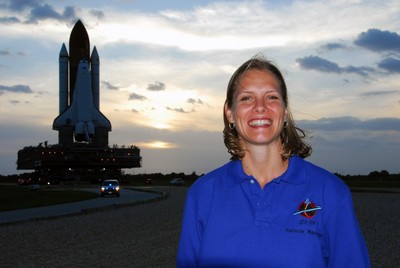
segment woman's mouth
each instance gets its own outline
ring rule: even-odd
[[[257,119],[255,120],[251,120],[249,123],[249,125],[255,127],[270,126],[272,123],[272,121],[268,119]]]

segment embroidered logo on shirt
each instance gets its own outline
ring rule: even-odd
[[[292,215],[297,215],[299,214],[309,219],[313,218],[316,215],[317,211],[323,209],[319,206],[317,206],[311,201],[310,201],[308,197],[306,200],[302,202],[298,208],[297,212],[296,212]]]

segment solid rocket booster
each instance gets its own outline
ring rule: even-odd
[[[67,108],[68,106],[68,53],[66,49],[65,44],[63,44],[59,55],[59,114],[63,113]]]
[[[99,111],[100,93],[99,95],[100,79],[100,68],[99,55],[95,46],[89,59],[87,49],[89,42],[87,33],[82,23],[78,21],[71,32],[70,43],[70,56],[68,61],[68,51],[63,43],[59,56],[59,112],[59,116],[53,121],[53,129],[59,131],[59,143],[64,145],[73,144],[73,136],[77,142],[93,142],[99,146],[108,146],[108,132],[111,131],[111,122]],[[68,77],[68,62],[70,67],[69,70],[69,80]],[[68,82],[70,86],[68,92]],[[74,38],[81,38],[80,40]],[[78,63],[75,62],[79,59]]]
[[[97,109],[100,109],[100,98],[99,94],[100,82],[100,67],[99,56],[96,47],[94,46],[91,56],[91,72],[92,82],[93,94],[94,104]]]

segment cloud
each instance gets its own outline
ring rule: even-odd
[[[107,81],[102,81],[102,83],[107,89],[112,90],[119,90],[119,87],[113,85]]]
[[[190,97],[187,101],[188,103],[193,104],[202,104],[200,105],[206,104],[200,99],[196,99],[198,100],[191,98]]]
[[[379,67],[388,71],[390,72],[388,73],[400,73],[400,60],[391,57],[382,60],[378,63],[378,67]]]
[[[42,20],[53,19],[53,20],[64,21],[71,23],[75,22],[78,18],[76,12],[75,7],[69,6],[65,7],[61,13],[56,11],[54,7],[48,4],[42,4],[42,1],[30,0],[18,1],[9,1],[9,3],[3,6],[14,12],[20,13],[25,10],[30,9],[30,11],[26,23],[31,24],[35,24]],[[7,17],[0,17],[0,23],[8,24],[21,22],[19,18],[14,16]],[[101,12],[93,13],[92,14],[98,17],[102,17]]]
[[[52,18],[58,20],[62,18],[61,14],[54,10],[53,7],[48,4],[44,4],[43,6],[37,6],[33,8],[32,9],[30,13],[29,20],[31,22],[36,22],[39,20]]]
[[[400,52],[400,35],[394,32],[384,31],[377,29],[370,29],[366,32],[362,32],[354,41],[354,44],[360,47],[362,47],[375,52]],[[351,65],[347,66],[339,66],[339,64],[317,56],[312,55],[306,57],[295,59],[302,69],[314,70],[329,73],[353,73],[364,77],[368,77],[370,73],[377,71],[374,68],[365,66],[355,66]],[[378,67],[387,71],[390,73],[400,73],[400,60],[394,57],[390,57],[380,61],[377,65]],[[345,45],[338,43],[328,43],[321,46],[321,49],[329,51],[346,48]]]
[[[190,111],[186,111],[182,108],[174,108],[166,107],[167,110],[172,111],[179,113],[191,113],[196,111],[193,109]]]
[[[147,86],[147,90],[152,91],[161,91],[166,89],[166,87],[164,83],[156,81],[154,84],[150,84]]]
[[[367,31],[368,32],[363,32],[359,34],[357,38],[354,42],[355,45],[362,47],[375,52],[380,52],[391,51],[400,52],[400,37],[396,32],[383,31],[374,28]]]
[[[0,23],[5,24],[20,23],[20,20],[16,17],[0,17]]]
[[[33,93],[33,92],[29,86],[25,85],[6,86],[1,85],[0,86],[0,92],[5,92],[5,91],[21,93],[29,93],[27,94]]]
[[[39,6],[40,1],[32,0],[10,0],[9,3],[8,8],[14,11],[21,11],[27,8],[30,8],[34,7]]]
[[[318,56],[311,55],[306,57],[296,59],[296,61],[300,66],[301,68],[309,70],[314,70],[322,72],[331,73],[354,73],[364,77],[367,77],[370,72],[375,72],[374,68],[363,66],[358,67],[350,65],[345,67],[340,67],[338,64],[322,58]]]
[[[400,131],[400,118],[377,118],[373,119],[363,120],[353,117],[337,117],[335,118],[323,118],[316,120],[299,120],[298,125],[302,128],[306,130],[323,130],[332,131],[355,130],[380,131]]]
[[[129,100],[136,100],[143,101],[147,99],[145,96],[134,93],[130,93],[132,94],[129,94]]]
[[[4,6],[12,11],[20,13],[20,12],[25,10],[30,9],[30,12],[28,18],[27,23],[36,23],[41,20],[52,19],[56,20],[61,21],[73,22],[77,20],[76,11],[74,7],[70,6],[65,7],[62,13],[55,10],[54,7],[48,4],[42,4],[42,1],[29,0],[25,1],[9,1],[9,4],[3,5]],[[4,17],[0,18],[0,22],[7,23],[15,23],[21,21],[16,17]],[[99,12],[95,15],[100,16],[102,15]]]
[[[9,53],[11,52],[7,49],[8,50],[0,50],[0,56],[8,56],[12,54],[13,53]],[[25,53],[20,51],[21,52],[19,52],[14,53],[18,56],[25,56]]]
[[[329,51],[341,49],[345,49],[346,47],[345,45],[338,43],[328,43],[324,45],[321,45],[321,49]]]
[[[100,10],[90,10],[90,12],[89,13],[99,19],[101,19],[105,17],[104,12],[103,12]]]
[[[6,50],[0,50],[0,54],[1,56],[5,56],[10,55],[10,52]]]
[[[296,62],[299,63],[301,68],[306,69],[315,70],[323,72],[334,73],[340,73],[341,69],[338,64],[327,60],[320,57],[311,55],[303,58],[300,58],[296,59]]]
[[[201,105],[205,106],[209,108],[212,108],[209,104],[198,98],[199,99],[189,98],[187,101],[187,103],[194,105]]]
[[[373,91],[362,93],[361,96],[369,97],[370,96],[376,96],[389,95],[396,94],[400,92],[399,90],[392,90],[390,91]]]
[[[354,73],[364,77],[368,77],[369,73],[373,73],[375,70],[374,68],[365,66],[360,66],[358,67],[350,65],[349,66],[341,68],[341,71],[345,73]]]
[[[74,7],[65,7],[63,12],[61,13],[57,12],[51,5],[47,4],[40,5],[36,3],[32,8],[29,15],[27,23],[36,23],[39,21],[48,19],[52,19],[60,21],[64,21],[71,22],[71,23],[77,20],[76,12]]]

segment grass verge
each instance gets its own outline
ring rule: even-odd
[[[0,185],[0,211],[6,211],[26,208],[30,208],[51,205],[74,202],[79,201],[91,199],[99,196],[97,193],[85,191],[75,190],[69,190],[51,189],[41,188],[37,190],[33,191],[29,189],[29,187],[6,185]]]

